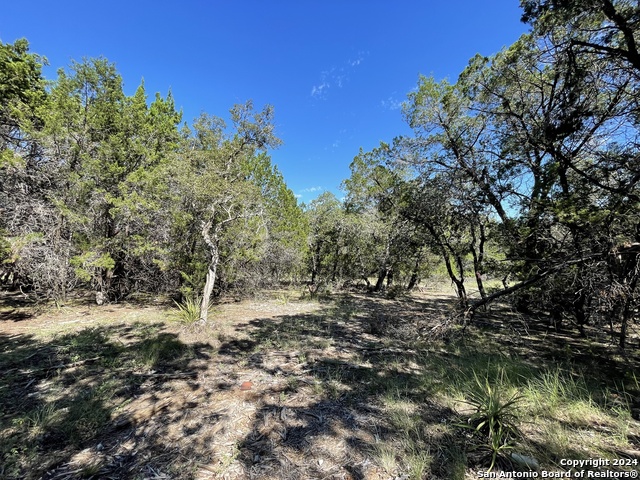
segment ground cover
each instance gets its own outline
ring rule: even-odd
[[[493,470],[538,468],[550,471],[567,471],[561,459],[617,458],[621,464],[608,470],[634,470],[640,457],[638,350],[618,352],[605,334],[580,337],[568,326],[558,332],[544,319],[525,319],[503,305],[483,314],[463,331],[449,321],[456,300],[448,294],[430,291],[392,298],[354,293],[337,293],[312,299],[294,291],[282,291],[243,301],[226,301],[216,305],[207,325],[180,323],[171,303],[143,302],[96,307],[82,301],[60,308],[38,307],[6,294],[0,313],[0,478],[62,479],[79,478],[373,479],[476,478],[493,464]]]

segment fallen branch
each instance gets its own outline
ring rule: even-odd
[[[553,266],[531,277],[512,286],[494,293],[476,301],[469,305],[465,311],[464,316],[465,321],[470,321],[473,317],[477,309],[499,298],[524,288],[540,281],[552,274],[561,271],[570,266],[574,265],[578,265],[603,256],[601,252],[578,259],[569,260]]]
[[[43,371],[47,371],[56,369],[71,368],[75,367],[80,366],[86,363],[96,361],[100,359],[100,357],[95,357],[87,359],[78,361],[67,364],[59,364],[55,365],[31,369],[24,373],[31,374]],[[5,374],[14,371],[18,371],[22,369],[17,368],[13,368],[4,372]]]
[[[302,411],[301,409],[300,413],[304,415],[310,416],[316,419],[320,422],[323,423],[324,421],[323,417],[314,413],[307,411]]]
[[[357,349],[363,351],[365,355],[386,354],[411,355],[418,355],[421,353],[412,349],[405,349],[386,347],[354,347]]]

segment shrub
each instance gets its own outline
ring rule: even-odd
[[[517,413],[517,407],[522,398],[516,393],[512,395],[506,395],[501,386],[504,382],[498,381],[492,386],[486,376],[482,382],[474,372],[476,387],[468,393],[466,403],[474,408],[475,412],[468,418],[468,423],[462,426],[473,430],[474,434],[478,436],[480,441],[478,448],[488,452],[490,459],[490,471],[495,465],[497,460],[501,458],[507,461],[509,457],[509,453],[514,447],[514,441],[521,436],[516,424],[518,420]],[[499,375],[502,380],[503,371]]]
[[[200,319],[200,299],[197,297],[186,297],[182,303],[174,302],[176,306],[176,311],[175,313],[181,323],[188,325],[192,325]]]

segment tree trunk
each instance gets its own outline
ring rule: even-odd
[[[479,228],[479,243],[476,238],[475,228],[472,225],[471,232],[473,243],[471,250],[473,259],[474,272],[476,279],[476,281],[481,298],[486,298],[486,293],[483,282],[482,275],[484,256],[484,246],[486,239],[484,226],[480,223]]]
[[[456,289],[456,294],[461,303],[465,309],[468,303],[466,291],[464,284],[464,278],[462,270],[460,270],[460,278],[456,277],[455,273],[451,264],[450,258],[448,254],[443,249],[442,253],[446,268],[450,278],[454,284]],[[459,267],[461,263],[461,259],[457,256],[456,259]]]
[[[319,265],[322,242],[318,242],[316,246],[315,253],[312,257],[312,268],[311,283],[312,285],[316,283],[316,279],[318,275],[319,271]]]
[[[407,290],[412,290],[418,282],[418,278],[421,258],[420,251],[418,255],[416,258],[415,264],[411,274],[409,282],[407,286]]]
[[[626,297],[621,320],[621,326],[619,342],[619,346],[623,349],[626,347],[626,343],[628,332],[628,327],[629,321],[632,315],[632,308],[634,292],[638,282],[638,277],[639,276],[635,275],[632,280]]]
[[[387,273],[387,269],[385,268],[381,268],[378,273],[378,278],[375,285],[374,290],[375,291],[377,292],[381,290],[384,284],[384,281],[386,277]]]
[[[586,296],[583,291],[578,294],[577,300],[573,303],[573,311],[579,331],[582,336],[586,335],[585,331],[585,327],[588,318],[586,308],[586,304],[587,300]]]
[[[456,290],[456,294],[463,308],[466,308],[468,303],[467,295],[463,279],[462,281],[452,276],[452,280],[455,286]]]
[[[378,271],[378,277],[374,289],[377,292],[382,290],[384,283],[384,281],[389,271],[388,263],[390,254],[390,240],[388,236],[386,241],[384,257],[380,263],[380,267]]]
[[[331,281],[334,282],[336,281],[339,262],[339,253],[340,249],[339,245],[336,245],[334,256],[334,259],[332,271],[332,276]]]
[[[206,276],[206,280],[201,303],[200,310],[200,318],[199,320],[205,323],[208,321],[208,313],[210,306],[210,301],[213,290],[215,284],[217,269],[218,260],[216,257],[215,262],[212,258],[212,262],[210,265]]]
[[[200,317],[199,321],[206,323],[208,319],[208,314],[212,292],[215,285],[217,270],[220,258],[220,254],[218,242],[219,225],[216,225],[213,236],[213,239],[211,235],[212,221],[202,223],[202,234],[206,244],[210,248],[211,258],[208,270],[200,308]]]

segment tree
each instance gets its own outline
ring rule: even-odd
[[[290,281],[299,277],[305,253],[306,241],[308,233],[308,225],[302,209],[298,205],[295,195],[287,186],[281,173],[272,163],[268,155],[264,152],[252,157],[246,166],[246,179],[258,188],[264,205],[264,214],[267,237],[261,248],[260,257],[255,275],[251,275],[254,285],[263,285],[286,279]]]
[[[132,97],[124,96],[121,79],[114,66],[104,59],[96,59],[72,64],[69,71],[61,70],[46,92],[36,74],[38,57],[25,54],[26,42],[18,50],[28,58],[20,63],[13,52],[6,72],[24,72],[28,79],[21,83],[9,77],[4,93],[13,92],[13,100],[5,102],[5,107],[15,113],[12,133],[2,152],[3,158],[11,160],[1,166],[3,191],[7,197],[7,230],[11,236],[13,269],[25,284],[48,296],[63,300],[68,289],[79,283],[91,283],[99,303],[124,297],[134,289],[149,287],[159,275],[159,263],[163,253],[158,249],[159,239],[166,230],[167,218],[157,206],[158,169],[177,145],[180,116],[176,111],[170,93],[165,100],[160,95],[148,106],[143,84]],[[29,93],[15,93],[20,85],[31,85]]]
[[[69,72],[60,69],[56,82],[52,85],[45,114],[45,127],[38,138],[44,149],[43,159],[55,173],[55,188],[49,192],[49,199],[58,211],[59,227],[66,238],[74,238],[70,261],[79,279],[92,282],[98,303],[125,297],[134,289],[148,282],[157,268],[154,252],[158,253],[151,235],[167,222],[154,197],[158,170],[176,147],[179,138],[177,128],[181,116],[176,110],[170,93],[165,100],[158,95],[149,107],[143,83],[131,98],[123,93],[122,80],[114,65],[102,58],[72,64]]]
[[[325,281],[329,280],[329,272],[332,264],[336,267],[342,238],[341,232],[342,220],[344,213],[340,201],[330,192],[323,192],[319,197],[313,200],[305,210],[309,227],[308,250],[308,260],[311,277],[310,281],[313,286],[321,278]]]
[[[36,151],[35,146],[28,136],[26,130],[31,125],[41,125],[36,111],[45,100],[46,96],[41,70],[47,59],[36,54],[29,53],[29,43],[24,39],[19,39],[13,45],[0,42],[0,174],[3,181],[0,184],[0,193],[3,197],[3,205],[11,205],[10,194],[18,194],[19,188],[12,181],[11,175],[20,171],[24,173],[27,162],[32,160]],[[33,180],[22,175],[19,182]],[[9,214],[3,209],[4,216]],[[8,217],[2,216],[3,221]]]
[[[49,186],[49,176],[40,161],[41,152],[38,143],[34,141],[33,134],[42,128],[41,108],[47,97],[41,69],[46,62],[45,58],[29,52],[28,42],[24,39],[19,39],[13,45],[0,43],[0,276],[0,280],[10,282],[15,286],[34,285],[33,276],[27,275],[23,257],[31,255],[38,258],[31,265],[38,267],[40,275],[37,283],[47,283],[48,278],[56,266],[43,255],[40,227],[46,227],[50,220],[50,214],[44,193]]]
[[[45,86],[41,70],[48,60],[37,54],[29,53],[29,45],[27,39],[19,39],[13,45],[0,42],[0,167],[12,159],[11,151],[24,151],[28,144],[28,140],[25,136],[25,125],[30,124],[40,125],[37,111],[46,97]]]
[[[610,62],[621,62],[640,72],[640,53],[638,47],[638,30],[640,15],[640,8],[637,3],[624,0],[520,0],[523,11],[522,21],[533,25],[541,36],[547,35],[556,31],[560,33],[555,37],[570,45],[577,56],[592,55]]]
[[[640,261],[637,250],[640,240],[638,183],[640,179],[640,163],[638,159],[638,113],[637,90],[640,71],[639,36],[640,7],[637,3],[621,0],[599,0],[591,2],[572,0],[559,2],[535,1],[521,2],[524,10],[523,20],[529,22],[539,35],[554,39],[554,44],[562,46],[571,53],[569,59],[572,65],[579,65],[585,61],[600,66],[605,73],[604,91],[612,92],[625,108],[618,113],[626,128],[618,130],[609,145],[596,153],[587,168],[575,169],[585,183],[595,190],[605,190],[608,197],[606,212],[599,220],[607,229],[607,235],[602,235],[609,250],[606,259],[599,259],[597,272],[609,272],[593,279],[591,289],[595,294],[596,311],[603,311],[620,320],[620,345],[625,346],[628,324],[635,318],[638,322],[637,307],[640,301],[637,290]],[[614,323],[609,319],[612,332]]]
[[[179,216],[187,216],[183,221],[192,233],[198,226],[200,242],[192,238],[193,252],[200,248],[204,253],[206,272],[200,308],[200,321],[207,322],[211,298],[219,273],[219,267],[225,256],[228,258],[233,250],[245,255],[266,236],[265,207],[259,186],[250,179],[258,173],[252,167],[260,156],[267,148],[279,146],[280,141],[273,135],[273,108],[268,106],[258,113],[254,112],[252,102],[236,106],[231,109],[232,133],[225,133],[225,123],[219,118],[203,115],[195,122],[193,133],[186,139],[186,143],[174,158],[169,170],[176,205],[180,206]]]
[[[601,32],[611,30],[611,20],[587,8],[581,24],[566,28],[558,21],[545,31],[540,25],[552,19],[551,14],[539,17],[536,31],[522,37],[513,45],[491,58],[476,56],[454,85],[421,77],[418,90],[410,95],[404,114],[417,135],[405,142],[426,180],[446,176],[447,182],[468,195],[454,195],[458,218],[478,218],[463,212],[483,211],[504,243],[506,259],[520,282],[471,304],[470,313],[490,300],[528,288],[533,295],[520,295],[521,306],[544,305],[551,311],[570,313],[581,326],[596,312],[590,300],[596,290],[604,288],[604,272],[610,270],[608,257],[616,244],[638,242],[638,208],[637,101],[634,93],[637,83],[630,56],[618,51],[613,55],[610,41],[599,39],[592,29],[597,18],[603,22]],[[622,24],[618,23],[616,37],[631,53],[633,42],[625,36]],[[627,291],[635,289],[637,283],[628,278],[623,282]],[[549,2],[554,5],[586,6],[581,2]],[[597,40],[603,42],[605,49],[586,44]],[[537,292],[530,289],[534,284],[543,285]],[[629,321],[623,317],[619,320],[623,326]]]
[[[406,163],[396,162],[397,150],[398,145],[395,141],[393,145],[383,143],[378,147],[369,152],[360,151],[350,165],[351,176],[342,183],[347,194],[345,202],[349,212],[360,216],[367,221],[368,243],[369,269],[364,276],[377,275],[373,291],[381,291],[386,280],[387,286],[391,286],[396,278],[410,277],[408,288],[415,286],[423,257],[424,242],[419,231],[409,224],[401,214],[405,199],[403,195],[411,172]]]
[[[177,130],[181,118],[170,92],[165,98],[158,94],[149,103],[143,81],[131,97],[124,93],[123,82],[114,65],[102,58],[74,62],[46,87],[39,72],[44,58],[28,53],[28,43],[22,39],[14,45],[0,44],[0,198],[3,202],[0,212],[0,279],[31,288],[46,296],[63,300],[69,288],[90,286],[95,292],[97,302],[116,301],[136,291],[171,291],[180,285],[183,294],[194,288],[204,288],[202,307],[204,321],[214,286],[265,285],[273,279],[291,278],[299,272],[307,231],[304,214],[265,150],[280,144],[273,131],[271,106],[255,113],[251,101],[231,109],[232,130],[228,131],[221,120],[203,115],[192,129]]]

